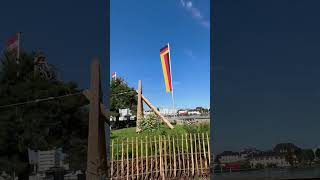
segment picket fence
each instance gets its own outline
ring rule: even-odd
[[[197,133],[195,134],[185,134],[177,136],[163,135],[148,137],[147,136],[142,138],[135,137],[123,139],[114,139],[111,143],[111,179],[175,179],[181,177],[209,177],[209,168],[211,160],[209,138],[208,133]]]

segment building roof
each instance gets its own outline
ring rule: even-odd
[[[240,155],[240,153],[236,152],[229,151],[225,151],[220,154],[218,155],[223,156],[229,156]]]

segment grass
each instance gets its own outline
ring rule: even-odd
[[[138,137],[139,141],[138,146],[139,144],[139,149],[141,148],[140,144],[141,140],[144,142],[147,135],[148,139],[152,138],[152,140],[154,136],[165,135],[170,135],[170,137],[176,137],[176,139],[181,139],[181,135],[189,134],[190,133],[194,134],[195,133],[208,133],[208,135],[210,135],[209,126],[208,124],[200,124],[198,125],[174,125],[174,129],[170,129],[164,125],[162,126],[158,129],[152,132],[148,131],[144,131],[138,134],[135,127],[120,129],[116,130],[112,130],[110,138],[113,143],[114,141],[114,145],[113,147],[115,154],[114,153],[114,158],[119,158],[121,154],[121,143],[123,142],[125,147],[124,148],[126,149],[127,139],[128,137],[129,142],[128,146],[130,146],[128,151],[129,155],[129,157],[132,157],[131,146],[132,142],[131,144],[132,139]],[[181,148],[181,143],[185,143],[180,141],[177,143]],[[143,152],[145,152],[145,148],[143,144],[142,150],[143,148]],[[151,152],[149,151],[148,155]]]
[[[140,133],[136,133],[136,127],[127,128],[115,130],[112,130],[111,133],[110,139],[123,139],[135,137],[144,137],[149,136],[147,137],[153,136],[164,135],[177,136],[181,136],[181,134],[192,133],[208,133],[210,136],[210,128],[209,124],[200,124],[198,125],[174,125],[174,129],[170,129],[167,127],[163,125],[160,128],[153,132],[148,131],[144,131]]]
[[[160,129],[156,131],[151,133],[152,132],[145,131],[138,134],[137,132],[136,134],[136,127],[126,128],[122,129],[114,130],[111,131],[111,135],[110,139],[115,139],[119,138],[122,139],[136,137],[143,137],[148,136],[148,137],[152,136],[163,135],[171,135],[171,136],[184,134],[188,132],[187,131],[184,127],[183,125],[174,125],[174,129],[170,129],[164,126],[160,128]]]

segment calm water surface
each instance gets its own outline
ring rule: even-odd
[[[320,167],[311,167],[309,168],[299,168],[279,169],[268,169],[256,171],[240,172],[234,172],[228,173],[216,174],[214,175],[214,179],[218,180],[247,179],[249,180],[254,179],[276,179],[297,178],[320,178]]]

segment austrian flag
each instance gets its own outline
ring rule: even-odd
[[[169,44],[166,45],[166,46],[160,49],[160,56],[162,67],[164,78],[166,90],[166,92],[171,92],[172,90],[171,68],[170,61],[170,51]]]
[[[20,41],[19,43],[20,39],[20,33],[17,33],[17,34],[9,38],[6,43],[6,50],[9,54],[11,56],[15,56],[18,60],[19,58],[19,56],[20,52],[19,54],[20,49],[19,51]]]
[[[116,72],[113,72],[112,75],[112,79],[116,79]]]
[[[17,35],[10,37],[7,41],[6,43],[7,51],[11,52],[13,51],[17,51],[18,49],[19,44],[19,40],[18,35]]]

